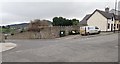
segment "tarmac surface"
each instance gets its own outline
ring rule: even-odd
[[[12,42],[18,45],[17,46],[17,47],[13,49],[3,52],[2,57],[2,61],[5,62],[117,62],[118,60],[118,44],[119,40],[117,32],[116,34],[103,34],[95,35],[83,36],[77,35],[73,36],[73,35],[65,37],[54,39],[47,39],[25,40],[7,40],[7,42]]]

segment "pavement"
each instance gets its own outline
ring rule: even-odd
[[[9,43],[7,42],[5,43],[0,43],[0,52],[6,51],[12,49],[16,47],[17,45],[13,43]]]
[[[103,36],[102,32],[101,34],[97,35],[82,36],[78,35],[74,36],[66,36],[69,37],[65,39],[64,37],[60,39],[50,39],[46,40],[44,39],[28,40],[8,40],[5,42],[12,42],[18,45],[17,46],[17,47],[13,49],[6,51],[2,53],[2,61],[5,62],[117,62],[118,60],[118,35],[117,33],[105,34]]]
[[[76,39],[81,38],[82,39],[83,38],[90,37],[103,36],[114,34],[116,33],[110,32],[102,32],[99,34],[95,34],[91,35],[83,36],[79,34],[75,35],[70,35],[58,38],[55,39],[61,39],[59,40],[64,39],[62,40],[71,39]]]

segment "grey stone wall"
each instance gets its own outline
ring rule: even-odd
[[[8,39],[45,39],[56,38],[60,37],[60,31],[65,31],[65,34],[66,36],[70,34],[68,33],[73,30],[75,30],[79,31],[79,26],[55,26],[51,27],[47,27],[43,29],[39,32],[29,32],[31,31],[28,32],[18,33],[12,36],[8,36]]]
[[[0,35],[0,42],[3,42],[1,43],[5,42],[5,37],[1,32]]]

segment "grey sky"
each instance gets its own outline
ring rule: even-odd
[[[7,0],[5,0],[1,3],[0,8],[1,8],[0,13],[1,14],[0,17],[1,18],[0,21],[2,21],[2,24],[0,24],[1,25],[5,25],[18,23],[29,22],[29,20],[38,19],[42,19],[40,20],[45,19],[52,20],[52,18],[56,16],[60,16],[71,19],[74,18],[76,18],[80,20],[87,14],[93,13],[92,12],[96,9],[105,10],[103,9],[107,6],[111,8],[109,9],[113,9],[114,8],[114,4],[113,0],[109,2],[109,0],[108,1],[98,0],[94,0],[90,2],[88,1],[90,0],[86,1],[82,1],[82,0],[78,2],[77,1],[77,0],[73,2],[73,0],[67,1],[63,2],[65,1],[55,2],[57,1],[53,0],[51,2],[47,0],[43,1],[42,0],[38,2],[38,0],[34,0],[34,3],[33,1],[32,3],[33,0],[29,0],[29,2],[26,1],[14,0],[10,2]],[[19,2],[15,2],[17,1],[21,1]]]

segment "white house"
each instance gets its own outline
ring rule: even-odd
[[[87,25],[92,26],[96,26],[100,28],[102,32],[103,31],[113,31],[114,29],[115,28],[115,30],[118,30],[119,26],[120,28],[120,23],[119,23],[117,15],[113,14],[115,13],[110,13],[109,10],[109,8],[105,8],[105,11],[103,11],[96,9],[93,13],[89,15],[89,17],[82,19],[85,20],[86,20]],[[84,22],[86,21],[82,21],[80,22]],[[87,16],[88,16],[88,15],[87,14]],[[114,27],[114,26],[115,26],[115,27]]]

